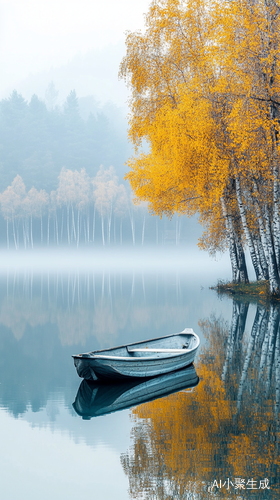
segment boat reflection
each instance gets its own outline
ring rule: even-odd
[[[169,395],[177,392],[195,387],[199,382],[199,378],[193,365],[187,367],[168,374],[139,381],[139,380],[122,383],[106,383],[94,382],[83,380],[79,387],[73,407],[78,415],[85,419],[103,415],[125,409]]]

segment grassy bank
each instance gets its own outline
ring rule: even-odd
[[[238,298],[245,298],[266,301],[271,301],[272,299],[269,289],[269,281],[255,281],[245,284],[241,283],[220,282],[215,286],[209,288],[216,290],[219,295],[227,295]],[[273,297],[273,301],[274,300],[280,301],[280,297]]]

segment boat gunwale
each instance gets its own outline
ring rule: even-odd
[[[200,338],[191,328],[187,328],[182,331],[177,333],[176,333],[141,341],[131,343],[104,349],[94,351],[90,351],[83,354],[88,354],[88,356],[84,357],[81,355],[72,355],[72,359],[79,359],[84,361],[97,360],[106,360],[110,361],[115,360],[139,362],[143,361],[153,361],[163,359],[168,359],[185,355],[190,355],[196,350],[197,350],[200,344]],[[175,337],[182,334],[188,334],[194,336],[196,339],[197,344],[190,350],[182,349],[183,353],[175,353],[168,356],[164,355],[164,356],[135,356],[130,357],[126,356],[118,356],[103,354],[98,354],[109,352],[116,349],[125,348],[159,340],[166,339],[171,337]]]
[[[83,358],[79,357],[79,359],[90,360],[99,360],[99,359],[111,361],[114,360],[134,362],[137,361],[137,362],[154,360],[161,360],[172,359],[176,357],[191,355],[198,347],[199,346],[195,346],[191,351],[169,354],[171,353],[161,353],[160,352],[161,356],[157,355],[158,356],[130,356],[132,357],[124,356],[120,356],[100,355],[96,355],[94,354],[87,358]]]

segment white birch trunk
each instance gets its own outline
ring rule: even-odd
[[[80,212],[78,208],[77,223],[77,247],[79,246],[80,230]]]
[[[75,219],[73,205],[71,205],[72,222],[71,237],[72,239],[72,233],[74,237],[75,242],[76,240],[76,236]]]
[[[29,219],[30,218],[26,217],[25,222],[25,228],[26,226],[25,232],[28,245],[29,248],[30,244],[29,231]]]
[[[142,233],[142,243],[141,241],[142,247],[144,243],[145,229],[145,222],[146,218],[145,217],[145,213],[143,217]]]
[[[268,265],[269,279],[270,293],[273,295],[279,295],[279,277],[275,255],[273,241],[271,231],[269,212],[266,205],[264,210],[265,214],[266,234],[268,246]]]
[[[61,244],[63,241],[63,237],[64,221],[64,210],[62,207],[61,214],[61,224],[60,239]]]
[[[158,221],[156,218],[156,243],[158,246]],[[177,245],[177,240],[176,243]],[[176,236],[177,238],[177,235]]]
[[[265,278],[267,281],[269,278],[269,271],[267,261],[264,250],[262,242],[260,237],[259,237],[256,242],[258,250],[261,267],[262,267]]]
[[[20,243],[19,228],[19,220],[17,220],[16,223],[16,231],[17,245],[19,249]]]
[[[56,236],[57,246],[59,246],[59,238],[58,223],[57,212],[55,212],[55,222]]]
[[[43,225],[42,216],[42,212],[41,214],[41,218],[40,216],[41,222],[41,246],[43,243]]]
[[[93,221],[93,242],[94,244],[95,234],[95,226],[96,210],[94,205]]]
[[[7,234],[6,232],[7,236],[7,249],[9,249],[9,222],[7,217],[7,225],[6,230],[7,228]]]
[[[132,237],[133,245],[135,245],[135,229],[134,222],[133,213],[131,212],[129,212],[130,217],[131,229],[132,233]]]
[[[30,235],[31,247],[33,250],[33,218],[31,214],[30,221]]]
[[[261,212],[257,199],[258,198],[254,198],[255,202],[256,203],[254,203],[258,219],[258,223],[259,227],[260,235],[263,247],[265,253],[266,261],[268,261],[268,246],[265,229],[265,226]],[[254,183],[254,187],[256,195],[258,196],[258,192],[257,188],[256,183]]]
[[[13,232],[14,244],[17,251],[17,243],[16,239],[15,228],[14,218],[12,215],[12,222]]]
[[[83,227],[84,225],[84,231],[85,243],[87,243],[87,231],[86,222],[84,219],[83,223],[84,221]]]
[[[70,219],[69,221],[70,217],[69,210],[70,208],[68,204],[67,207],[67,231],[68,241],[68,245],[70,245]]]
[[[105,244],[104,229],[104,218],[102,213],[101,216],[101,221],[102,237],[102,241],[104,247]]]
[[[231,264],[232,270],[232,279],[233,283],[238,282],[248,282],[248,276],[245,257],[243,249],[242,244],[238,242],[238,238],[235,232],[231,216],[227,212],[226,206],[224,198],[221,198],[221,203],[223,215],[225,220],[226,232],[226,236],[228,241],[230,257]]]
[[[243,203],[242,196],[240,181],[237,175],[235,179],[236,187],[236,192],[239,210],[241,218],[243,228],[245,236],[247,241],[252,262],[256,276],[257,280],[265,280],[265,277],[261,268],[258,257],[256,254],[253,242],[248,226],[246,217],[245,208]]]
[[[25,222],[23,219],[22,224],[23,239],[24,245],[25,250],[27,246],[27,242],[25,230]]]
[[[109,213],[108,218],[108,236],[107,241],[108,239],[108,244],[110,244],[111,236],[111,228],[112,212],[112,206],[111,204]]]
[[[278,166],[277,149],[274,154],[273,167],[273,221],[272,225],[273,229],[273,236],[275,252],[276,260],[278,269],[279,269],[280,259],[280,250],[279,246],[280,230],[279,207],[279,171]]]
[[[120,224],[120,243],[122,246],[122,222],[123,222],[121,217]]]
[[[47,244],[49,247],[49,242],[50,226],[50,214],[48,214],[47,230]]]

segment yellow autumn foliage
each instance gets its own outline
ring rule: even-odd
[[[223,245],[222,240],[226,238],[225,221],[218,222],[221,210],[219,206],[222,196],[226,200],[228,213],[236,211],[236,193],[232,183],[238,177],[242,190],[242,199],[247,211],[248,227],[253,233],[258,231],[258,218],[251,196],[256,196],[255,183],[258,187],[258,199],[261,209],[265,206],[272,210],[273,192],[275,182],[279,183],[279,136],[280,76],[279,69],[280,27],[279,22],[280,6],[278,1],[250,0],[235,0],[228,2],[213,0],[154,0],[146,16],[146,31],[127,34],[127,53],[121,64],[120,74],[127,82],[131,90],[129,135],[135,147],[136,156],[130,159],[128,163],[130,170],[127,175],[137,199],[147,201],[151,212],[160,215],[164,213],[170,216],[174,213],[192,215],[197,211],[201,216],[201,222],[208,226],[208,246]],[[215,237],[215,229],[224,228],[224,236]],[[149,147],[148,153],[141,152],[141,145],[146,141]],[[274,195],[274,202],[278,203],[279,195]],[[209,212],[214,214],[207,218]]]

